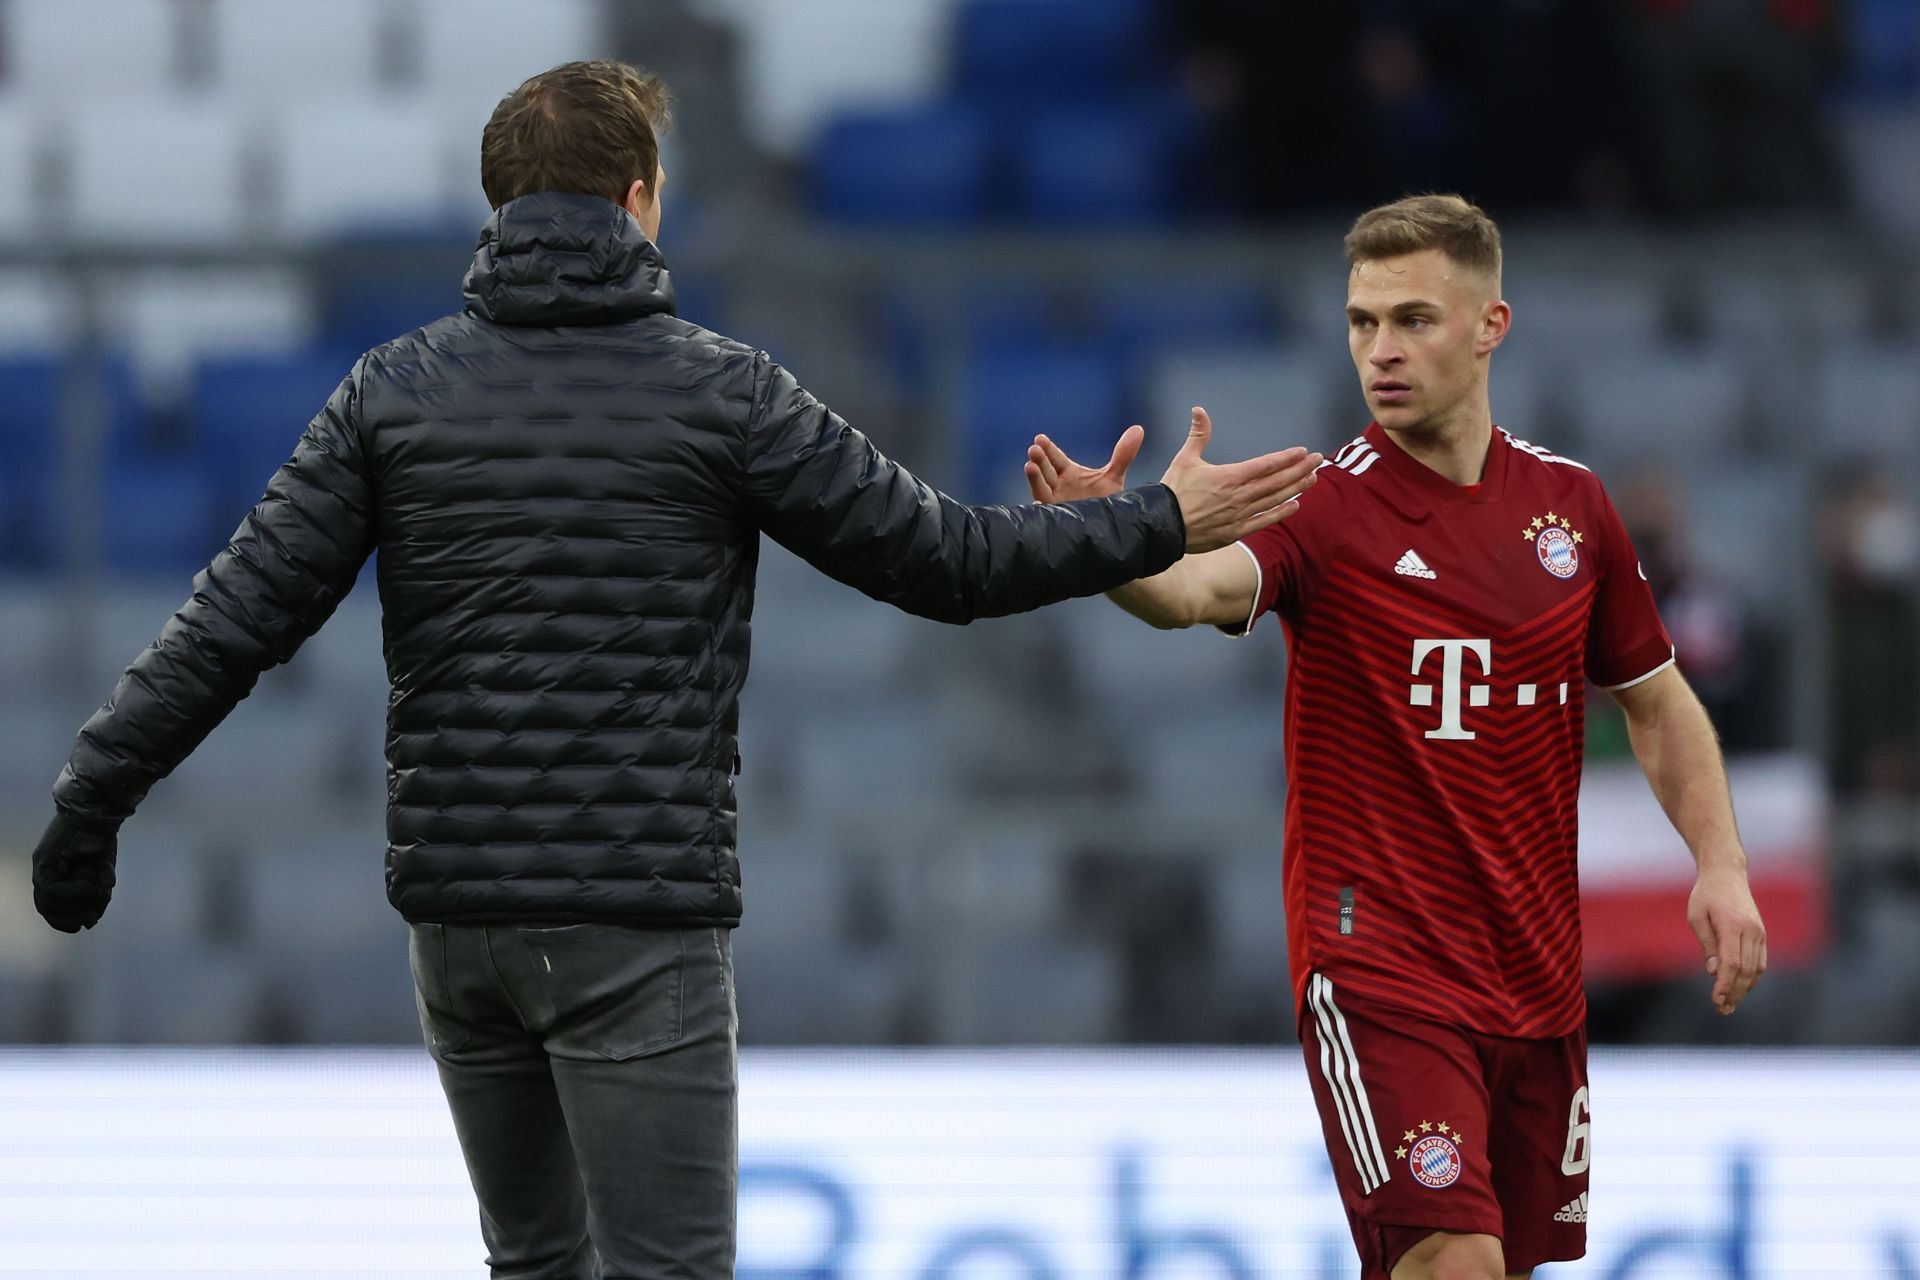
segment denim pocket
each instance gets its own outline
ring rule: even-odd
[[[439,924],[412,924],[409,930],[409,962],[414,980],[416,1003],[428,1048],[436,1056],[463,1048],[471,1040],[467,1023],[456,1015],[452,1006],[446,951],[445,927]]]
[[[521,933],[554,1015],[545,1033],[548,1051],[562,1057],[591,1057],[621,1062],[670,1047],[683,1037],[687,930],[590,923],[548,928],[521,928]]]

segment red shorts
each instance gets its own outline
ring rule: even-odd
[[[1407,1250],[1435,1231],[1487,1234],[1501,1239],[1507,1272],[1524,1272],[1545,1262],[1578,1258],[1585,1254],[1589,1148],[1585,1030],[1554,1039],[1521,1040],[1478,1033],[1336,992],[1334,982],[1317,972],[1310,976],[1301,1032],[1311,1085],[1343,1202],[1367,1280],[1388,1280],[1392,1267]]]

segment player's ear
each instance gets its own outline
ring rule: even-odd
[[[1511,307],[1503,300],[1495,299],[1483,309],[1480,324],[1480,331],[1476,345],[1477,355],[1488,355],[1502,343],[1509,330],[1511,322]]]

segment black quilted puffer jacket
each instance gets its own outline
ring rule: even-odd
[[[263,669],[286,660],[331,614],[376,548],[389,676],[387,891],[410,921],[588,920],[734,923],[741,911],[731,776],[760,533],[872,597],[947,623],[1013,613],[1162,571],[1181,555],[1185,532],[1173,494],[1158,485],[1103,500],[1048,507],[966,507],[943,496],[895,465],[761,353],[675,318],[671,288],[658,252],[624,211],[604,199],[546,192],[507,203],[485,226],[465,286],[466,309],[364,355],[306,430],[294,453],[179,610],[85,726],[54,793],[60,808],[79,817],[122,820],[249,693]]]

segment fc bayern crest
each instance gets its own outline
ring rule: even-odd
[[[1458,1147],[1447,1137],[1432,1133],[1415,1142],[1408,1157],[1412,1175],[1422,1184],[1431,1188],[1443,1188],[1457,1181],[1462,1171],[1462,1160]]]
[[[1541,565],[1551,574],[1563,580],[1573,577],[1579,569],[1580,559],[1578,546],[1585,536],[1571,526],[1570,520],[1550,511],[1545,516],[1536,518],[1522,531],[1523,537],[1532,542]]]

